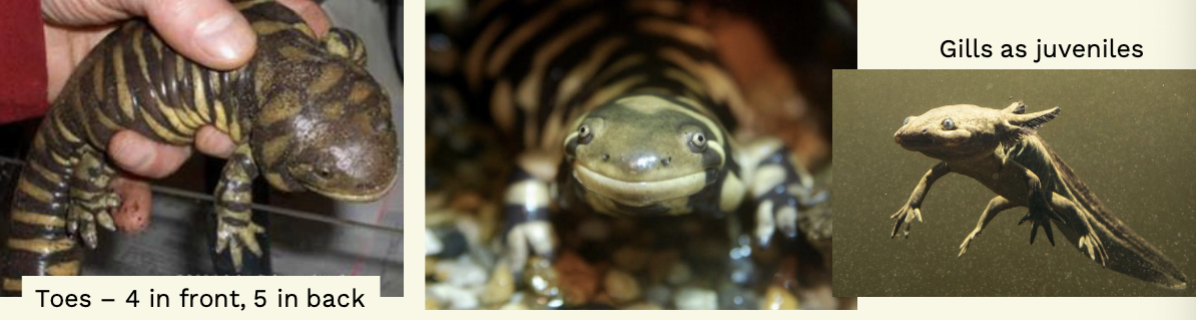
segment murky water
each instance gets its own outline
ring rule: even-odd
[[[837,168],[834,295],[841,296],[1196,296],[1196,201],[1196,71],[834,71],[833,112],[834,163]],[[918,115],[937,106],[966,103],[1001,109],[1016,100],[1025,100],[1028,113],[1061,106],[1061,114],[1038,132],[1117,217],[1170,258],[1189,277],[1188,290],[1171,290],[1105,269],[1091,261],[1057,232],[1057,245],[1053,248],[1042,235],[1030,246],[1030,224],[1016,225],[1027,209],[1010,209],[997,216],[960,259],[958,246],[972,230],[993,193],[974,180],[954,173],[935,182],[921,208],[925,222],[914,222],[909,238],[889,238],[894,223],[889,217],[905,203],[917,182],[938,160],[902,148],[893,142],[893,135],[907,115]]]

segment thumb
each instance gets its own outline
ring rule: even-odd
[[[107,24],[135,17],[146,17],[154,28],[175,51],[210,68],[228,70],[242,66],[251,58],[256,46],[256,37],[245,18],[227,0],[43,0],[42,13],[48,23],[74,27],[94,26]]]
[[[256,36],[252,31],[247,21],[231,4],[224,0],[166,0],[162,1],[142,0],[124,0],[134,12],[138,10],[149,19],[150,23],[169,45],[179,53],[210,68],[225,70],[235,69],[243,65],[251,58],[256,47]]]

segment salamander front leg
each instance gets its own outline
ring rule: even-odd
[[[960,246],[960,251],[957,257],[960,257],[967,252],[970,242],[975,239],[996,215],[1002,211],[1015,207],[1017,206],[1002,196],[995,196],[989,203],[982,215],[976,227],[967,237]]]
[[[251,187],[252,181],[258,174],[258,170],[252,158],[248,144],[241,144],[229,159],[223,170],[222,178],[216,189],[216,204],[217,228],[215,251],[218,255],[227,249],[232,259],[235,270],[240,271],[242,266],[243,256],[243,250],[247,249],[256,256],[260,256],[262,252],[256,237],[258,233],[264,232],[263,228],[251,221],[251,210],[252,200]]]
[[[553,196],[549,183],[557,171],[557,163],[551,158],[535,152],[528,152],[520,155],[516,161],[518,165],[511,177],[504,198],[503,211],[506,219],[504,237],[506,250],[505,259],[513,273],[523,275],[522,282],[530,287],[536,294],[538,300],[547,302],[547,306],[559,306],[562,300],[553,263],[553,254],[557,247],[557,240],[549,216],[552,206]],[[503,268],[495,268],[496,272]]]
[[[944,162],[940,162],[927,172],[915,188],[907,202],[904,206],[891,216],[891,219],[896,219],[895,225],[891,234],[891,238],[895,237],[903,224],[906,226],[903,235],[908,237],[910,227],[915,217],[918,221],[922,221],[920,207],[929,189],[935,181],[951,171]]]
[[[799,214],[810,207],[821,203],[830,196],[828,190],[815,191],[813,180],[781,140],[773,138],[763,138],[745,145],[744,160],[753,171],[744,173],[750,181],[747,191],[755,208],[755,222],[753,234],[761,246],[768,247],[774,234],[779,230],[786,238],[793,239],[799,234]],[[730,172],[723,182],[720,209],[729,212],[734,210],[742,200],[742,192],[735,191],[743,188],[736,173]]]

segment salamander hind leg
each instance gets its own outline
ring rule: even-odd
[[[69,233],[78,234],[86,246],[94,249],[98,243],[96,223],[112,232],[116,229],[109,211],[120,206],[120,200],[117,194],[111,189],[110,185],[116,174],[115,170],[106,162],[100,152],[89,146],[84,146],[80,151],[79,159],[71,178],[70,198],[71,202],[66,226]]]
[[[223,172],[222,177],[216,188],[216,205],[217,227],[215,252],[219,254],[227,250],[232,258],[234,269],[240,272],[242,265],[244,249],[257,256],[263,253],[257,239],[257,234],[265,232],[264,228],[251,221],[251,212],[252,200],[251,187],[252,181],[258,174],[258,170],[253,160],[248,143],[238,147],[225,166]]]
[[[1068,226],[1074,230],[1078,236],[1076,243],[1077,247],[1091,259],[1100,263],[1105,266],[1108,259],[1108,253],[1098,234],[1094,231],[1089,220],[1090,214],[1080,206],[1077,205],[1066,197],[1053,193],[1051,200],[1051,205],[1056,212],[1060,212],[1070,218]]]

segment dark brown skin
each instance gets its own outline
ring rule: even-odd
[[[915,218],[921,220],[921,204],[933,182],[951,171],[976,179],[998,195],[989,202],[976,227],[960,246],[960,257],[966,252],[969,245],[999,212],[1016,207],[1029,207],[1029,213],[1019,222],[1032,221],[1031,245],[1041,225],[1053,246],[1052,220],[1067,239],[1086,255],[1106,268],[1172,289],[1186,289],[1186,276],[1165,256],[1113,215],[1063,161],[1034,131],[1058,115],[1060,108],[1026,114],[1024,104],[1017,102],[1002,110],[985,108],[973,105],[954,105],[935,108],[922,115],[909,117],[894,136],[894,140],[907,150],[916,151],[942,161],[928,172],[917,186],[908,201],[892,218],[897,219],[891,236],[896,236],[902,225],[907,225],[904,234],[908,236],[909,226]]]

